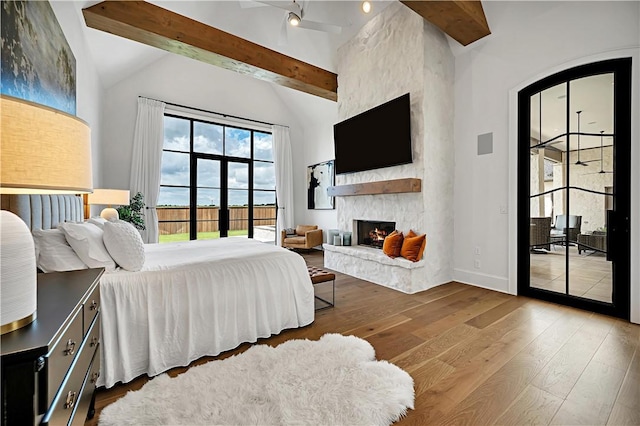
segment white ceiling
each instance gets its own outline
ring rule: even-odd
[[[287,44],[282,45],[280,34],[285,12],[284,10],[246,0],[210,1],[164,1],[153,0],[152,3],[287,55],[331,71],[336,72],[336,54],[339,47],[354,36],[366,22],[396,0],[372,0],[373,8],[372,13],[364,14],[360,7],[361,1],[342,1],[308,0],[302,2],[305,13],[303,19],[338,24],[343,26],[342,34],[333,34],[306,29],[289,27]],[[86,27],[81,10],[99,1],[78,1],[74,3],[83,30],[87,45],[104,87],[108,89],[118,82],[170,53],[107,33]],[[291,4],[284,1],[278,3]]]

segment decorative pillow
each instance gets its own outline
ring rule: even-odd
[[[285,228],[284,231],[285,231],[285,235],[296,235],[296,231],[295,228]]]
[[[58,226],[64,233],[67,241],[82,261],[90,268],[96,268],[103,267],[108,271],[114,271],[116,266],[114,261],[109,254],[103,242],[103,231],[97,226],[91,223],[86,222],[84,223],[63,223]]]
[[[145,260],[144,244],[140,234],[134,226],[127,222],[119,220],[117,221],[107,221],[104,225],[104,235],[103,237],[104,243],[109,253],[119,266],[126,270],[135,272],[141,270],[144,264]]]
[[[318,229],[318,225],[297,225],[295,233],[299,236],[305,236],[306,232]]]
[[[91,223],[97,226],[101,229],[104,229],[104,224],[109,221],[101,217],[92,217],[88,219],[88,223]]]
[[[426,246],[426,233],[419,236],[417,236],[411,229],[408,234],[405,236],[400,253],[402,257],[414,262],[421,260],[424,250]]]
[[[81,260],[68,243],[62,230],[58,229],[50,229],[48,230],[33,230],[33,234],[36,252],[37,267],[45,273],[52,272],[60,272],[83,269],[87,269],[87,265]]]
[[[400,256],[401,250],[403,243],[404,238],[403,233],[395,230],[391,233],[384,239],[382,248],[384,253],[391,258],[395,258]]]

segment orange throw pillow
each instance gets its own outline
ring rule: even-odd
[[[404,239],[400,253],[402,257],[414,262],[421,260],[424,250],[426,246],[426,233],[419,236],[417,236],[411,229]]]
[[[395,230],[384,239],[382,250],[388,257],[394,258],[399,257],[400,255],[403,244],[404,237],[402,233]]]

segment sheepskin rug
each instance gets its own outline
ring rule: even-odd
[[[256,345],[239,355],[194,367],[173,379],[165,374],[157,376],[137,391],[132,391],[102,410],[99,417],[99,425],[182,425],[187,424],[234,425],[388,425],[400,419],[414,404],[413,380],[407,372],[385,361],[376,361],[374,348],[366,341],[357,337],[326,333],[319,341],[290,340],[274,348],[267,345]]]

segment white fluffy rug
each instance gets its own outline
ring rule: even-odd
[[[352,336],[326,334],[319,341],[290,340],[274,348],[264,345],[256,345],[239,355],[194,367],[174,379],[164,374],[156,377],[137,391],[131,391],[122,398],[102,410],[99,417],[99,425],[217,424],[221,425],[388,425],[401,418],[414,403],[413,378],[402,369],[385,361],[376,361],[373,347],[365,340]]]

